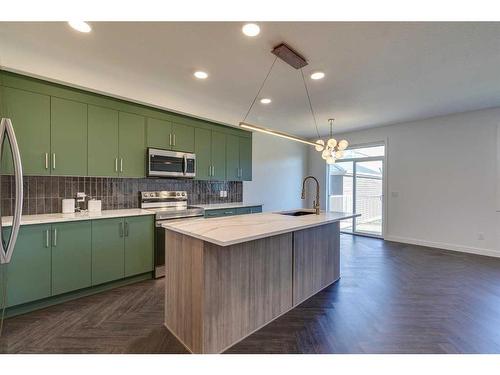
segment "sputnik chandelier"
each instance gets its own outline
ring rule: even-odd
[[[326,145],[324,140],[320,139],[316,141],[317,145],[315,149],[320,152],[323,159],[329,164],[334,164],[336,160],[341,159],[344,155],[344,151],[348,146],[349,144],[347,140],[343,139],[337,142],[337,141],[333,136],[333,125],[334,119],[329,119],[330,127],[330,138],[326,141]]]
[[[243,120],[238,124],[243,128],[276,136],[314,146],[317,151],[321,152],[321,156],[329,164],[333,164],[337,160],[343,157],[344,151],[348,146],[348,142],[344,139],[338,142],[333,137],[333,119],[329,119],[330,125],[330,137],[326,142],[321,139],[318,128],[316,118],[302,68],[309,64],[304,58],[284,43],[282,43],[270,51],[276,56],[267,74],[249,108]],[[246,122],[247,118],[262,90],[271,73],[278,57],[292,67],[300,70],[309,106],[316,130],[318,141],[313,141],[299,137],[283,132],[271,129]]]

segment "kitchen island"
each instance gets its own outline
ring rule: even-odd
[[[340,275],[339,240],[339,221],[357,216],[349,213],[335,212],[323,212],[317,215],[307,210],[300,210],[299,216],[280,213],[266,213],[165,223],[166,237],[165,326],[193,353],[220,353],[339,279]]]

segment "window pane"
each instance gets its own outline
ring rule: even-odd
[[[349,148],[345,150],[344,157],[346,159],[351,159],[369,157],[380,156],[384,156],[385,148],[383,145],[381,146],[374,146],[359,148]]]
[[[343,162],[340,161],[330,166],[329,171],[329,199],[328,206],[330,211],[353,212],[353,161]],[[340,229],[343,231],[352,231],[352,219],[340,221]]]

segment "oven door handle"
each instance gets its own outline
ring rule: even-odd
[[[185,153],[183,156],[183,174],[186,175],[187,171],[187,156]]]

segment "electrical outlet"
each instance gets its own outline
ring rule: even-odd
[[[228,195],[227,191],[224,191],[224,197],[228,198],[227,197]]]
[[[224,197],[224,191],[220,191],[219,193],[219,197],[222,197],[220,198]]]
[[[479,240],[483,240],[485,239],[484,235],[485,234],[481,232],[479,233],[478,234],[477,239]]]

